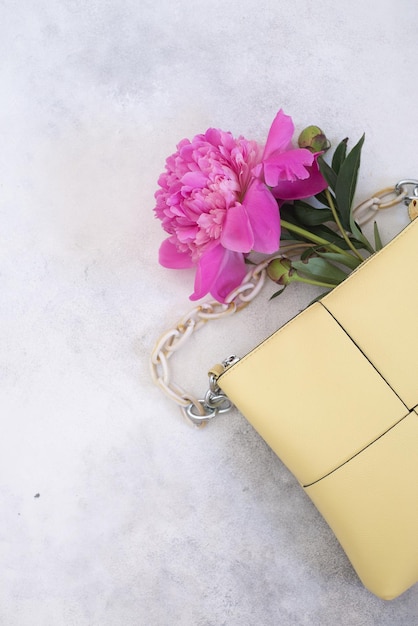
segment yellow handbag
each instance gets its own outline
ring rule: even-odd
[[[295,476],[334,532],[363,583],[368,589],[381,598],[392,599],[418,581],[418,218],[408,226],[388,245],[365,262],[338,287],[294,318],[247,355],[229,367],[214,369],[219,387],[244,415]]]

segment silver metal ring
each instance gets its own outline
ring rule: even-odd
[[[204,408],[205,413],[202,415],[193,410],[197,408],[195,406],[192,402],[186,407],[181,407],[186,416],[196,425],[201,425],[213,418],[219,413],[218,409],[214,408],[207,407],[204,400],[202,399],[198,401]]]
[[[226,397],[224,394],[220,393],[216,394],[210,390],[209,389],[205,395],[204,404],[204,405],[209,407],[210,408],[216,408],[222,405],[225,401]]]
[[[204,415],[197,412],[197,407],[193,403],[181,408],[187,418],[197,425],[202,425],[215,417],[219,414],[227,413],[233,406],[231,401],[226,397],[222,395],[222,403],[215,407],[209,406],[204,399],[200,399],[199,402],[204,410]]]
[[[395,188],[399,193],[401,189],[400,188],[406,185],[412,185],[416,187],[418,186],[418,180],[414,179],[403,179],[395,184]]]
[[[395,189],[398,194],[405,193],[404,203],[408,206],[412,200],[418,196],[418,180],[414,179],[405,179],[400,181],[395,185]],[[413,188],[412,192],[413,196],[408,195],[408,191],[407,187],[409,187],[412,186]]]

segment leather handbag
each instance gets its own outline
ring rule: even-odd
[[[408,226],[389,244],[366,261],[341,284],[321,300],[308,307],[243,358],[230,366],[214,369],[219,387],[244,415],[290,470],[331,527],[363,583],[372,592],[383,599],[392,599],[418,581],[418,218]]]

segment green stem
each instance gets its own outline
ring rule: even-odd
[[[361,262],[364,260],[363,258],[355,247],[342,226],[330,193],[328,187],[325,191],[326,196],[335,221],[344,239],[349,247],[353,252],[360,260]]]
[[[331,289],[332,289],[337,286],[336,284],[332,284],[315,280],[313,279],[304,278],[299,275],[294,274],[291,278],[292,283],[293,282],[301,282],[312,285],[316,286],[325,287]]]
[[[316,244],[326,247],[328,249],[344,256],[352,258],[352,255],[348,253],[342,249],[326,240],[308,231],[285,220],[281,219],[281,225],[289,231],[300,235]],[[361,258],[362,262],[364,260]]]

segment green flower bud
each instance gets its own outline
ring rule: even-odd
[[[291,275],[293,273],[291,261],[285,258],[276,258],[269,262],[267,269],[267,274],[270,279],[276,283],[282,285],[288,285],[292,282]]]
[[[330,146],[330,143],[321,129],[317,126],[311,125],[304,129],[301,133],[298,139],[298,144],[300,148],[305,148],[315,153],[328,150]]]

